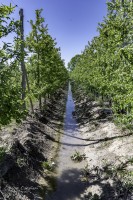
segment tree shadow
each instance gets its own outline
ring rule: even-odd
[[[17,165],[14,166],[14,167],[10,169],[6,175],[1,179],[1,190],[4,195],[2,199],[0,200],[11,199],[26,199],[26,197],[27,197],[32,200],[34,200],[36,195],[38,192],[39,188],[39,184],[37,183],[33,180],[33,181],[27,176],[27,172],[26,168],[20,167]]]
[[[47,159],[42,154],[38,152],[35,146],[33,146],[31,141],[27,141],[31,143],[29,144],[28,145],[28,149],[26,149],[26,144],[24,147],[19,141],[15,141],[11,149],[10,148],[11,153],[9,156],[7,153],[7,158],[9,159],[5,162],[3,162],[3,170],[4,174],[1,176],[0,183],[0,198],[1,200],[10,199],[27,199],[28,196],[28,199],[34,200],[36,195],[40,196],[39,195],[40,184],[35,181],[37,174],[37,173],[41,175],[43,170],[41,163]],[[2,167],[1,165],[1,169],[2,171]]]
[[[55,141],[54,136],[53,138],[50,134],[46,133],[47,132],[41,129],[43,128],[38,126],[40,125],[33,123],[35,124],[31,123],[30,126],[30,128],[27,128],[28,131],[33,134],[39,136],[38,133],[40,133],[45,136],[46,139],[53,141]]]
[[[61,175],[57,178],[57,188],[56,186],[55,191],[50,194],[46,197],[46,200],[64,200],[75,199],[77,198],[82,199],[81,194],[84,193],[84,192],[87,187],[88,183],[82,181],[83,175],[83,174],[82,170],[78,170],[77,168],[71,168],[73,169],[68,169],[63,171]]]
[[[49,194],[46,198],[46,200],[60,200],[58,199],[65,200],[75,199],[88,200],[132,200],[133,198],[132,194],[133,190],[133,186],[127,186],[119,177],[115,172],[110,174],[106,173],[105,169],[107,170],[108,166],[105,166],[104,169],[100,169],[99,167],[95,167],[91,170],[85,171],[85,169],[81,169],[79,170],[75,168],[64,170],[60,176],[57,180],[57,186],[53,192]],[[97,190],[96,193],[92,192],[88,192],[88,194],[85,192],[90,189],[89,188],[92,190],[92,188],[97,186],[100,190],[100,195]],[[87,179],[83,179],[84,176]],[[82,181],[85,180],[87,181]]]
[[[4,200],[7,199],[28,199],[35,200],[35,196],[39,196],[40,187],[39,183],[36,182],[38,176],[39,177],[45,178],[44,169],[42,163],[47,161],[47,157],[44,155],[43,148],[45,148],[46,150],[47,144],[46,137],[51,137],[48,135],[44,134],[44,133],[39,126],[38,128],[36,123],[34,124],[32,123],[29,129],[29,132],[25,139],[23,139],[23,143],[16,139],[12,145],[11,149],[10,150],[10,156],[12,159],[8,159],[7,165],[5,165],[5,169],[10,164],[9,160],[13,161],[13,163],[11,167],[9,166],[8,170],[6,172],[2,177],[0,180],[1,180],[0,185],[1,194],[0,199]],[[41,136],[41,139],[38,138]]]
[[[64,133],[60,131],[57,130],[59,129],[56,129],[53,127],[49,125],[49,127],[55,131],[56,132],[69,137],[72,138],[73,138],[85,141],[89,141],[92,143],[82,144],[76,144],[76,143],[74,144],[62,142],[60,142],[54,138],[55,137],[49,135],[44,131],[36,125],[34,124],[32,124],[32,126],[30,130],[29,129],[27,129],[31,132],[35,134],[37,132],[39,132],[45,135],[47,139],[48,139],[54,142],[68,146],[88,146],[97,144],[103,142],[105,142],[121,138],[132,136],[132,133],[130,133],[123,135],[119,135],[111,137],[106,137],[98,139],[84,139],[71,134]]]
[[[106,123],[107,121],[111,121],[113,118],[113,112],[111,108],[106,103],[105,107],[107,108],[102,108],[102,105],[100,103],[88,100],[89,101],[82,102],[79,107],[79,105],[76,105],[77,114],[76,117],[77,120],[80,125],[85,125],[89,123],[96,123],[94,122],[102,123]],[[96,108],[95,110],[93,109]]]
[[[86,195],[86,199],[90,200],[132,200],[133,198],[133,184],[128,184],[121,179],[120,176],[117,172],[118,169],[116,169],[116,171],[111,170],[111,166],[110,165],[106,165],[101,169],[98,167],[96,167],[91,170],[86,171],[86,177],[90,180],[89,187],[91,186],[91,187],[95,185],[99,187],[97,188],[100,188],[100,195],[97,190],[96,193],[92,192],[90,192]],[[125,163],[122,164],[124,164],[123,167],[125,167]],[[127,161],[126,164],[128,163]]]

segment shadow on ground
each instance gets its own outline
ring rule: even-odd
[[[96,190],[96,193],[90,191],[85,197],[85,199],[94,200],[132,200],[133,198],[133,188],[132,184],[127,183],[126,180],[122,180],[117,168],[116,171],[114,171],[112,170],[110,165],[106,165],[101,169],[98,167],[96,167],[91,170],[87,170],[85,171],[85,175],[89,182],[90,179],[89,186],[89,187],[93,186],[97,186],[97,191],[99,188],[99,194]],[[123,170],[127,162],[122,165],[121,168],[121,170]]]
[[[47,129],[47,124],[52,124],[53,119],[57,120],[57,124],[55,123],[53,126],[58,129],[57,125],[59,123],[61,123],[63,118],[65,107],[66,91],[59,91],[60,97],[56,96],[52,99],[48,99],[47,105],[43,105],[47,108],[43,110],[35,109],[35,116],[27,116],[27,119],[22,122],[19,127],[16,127],[11,134],[12,141],[9,137],[9,141],[5,141],[9,144],[10,150],[5,157],[8,156],[8,162],[2,161],[3,168],[0,163],[0,200],[29,200],[42,199],[40,193],[45,193],[47,188],[42,186],[46,182],[48,182],[47,175],[44,171],[45,167],[44,167],[43,163],[48,161],[52,151],[54,153],[53,147],[55,139],[58,133],[57,133],[52,129]],[[4,168],[4,172],[1,172]],[[42,182],[40,183],[40,178]]]
[[[71,199],[72,200],[77,198],[82,199],[81,196],[82,192],[83,194],[86,188],[88,183],[82,181],[83,176],[83,172],[82,171],[77,169],[78,168],[74,168],[72,169],[64,170],[61,175],[57,180],[57,190],[56,190],[46,199],[49,200],[59,200],[59,199],[63,200],[67,200]]]
[[[58,199],[65,200],[73,200],[77,199],[82,200],[132,200],[133,198],[133,188],[129,185],[126,184],[121,181],[116,173],[112,173],[106,170],[110,169],[106,165],[103,170],[96,167],[91,170],[88,170],[84,169],[81,171],[76,168],[65,170],[58,179],[57,182],[57,191],[55,188],[55,191],[50,195],[45,199],[47,200],[60,200]],[[96,193],[91,193],[91,188],[92,186],[96,186],[96,188],[101,192],[96,191]],[[111,177],[112,181],[109,181]]]

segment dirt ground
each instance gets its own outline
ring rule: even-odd
[[[53,98],[54,99],[48,100],[42,112],[36,109],[34,118],[29,115],[26,120],[22,122],[19,126],[13,125],[3,128],[0,132],[0,146],[5,148],[6,152],[3,157],[0,153],[0,200],[41,200],[45,199],[45,194],[49,191],[53,191],[56,183],[54,176],[55,176],[54,171],[47,170],[47,168],[52,167],[56,161],[60,140],[60,132],[63,133],[63,124],[66,100],[67,98],[67,92],[62,91]],[[103,103],[102,105],[98,102],[91,100],[84,95],[76,93],[75,98],[75,111],[73,114],[79,125],[79,130],[81,133],[87,163],[84,167],[83,172],[84,180],[87,186],[83,195],[83,200],[133,200],[133,136],[132,131],[127,130],[123,130],[115,125],[113,122],[113,115],[112,111],[109,107],[107,102]],[[64,200],[68,199],[60,199]]]
[[[128,130],[124,131],[116,126],[113,122],[113,116],[112,111],[109,107],[107,102],[101,106],[98,102],[90,100],[83,95],[75,94],[76,113],[76,117],[78,121],[83,138],[85,142],[85,151],[87,162],[88,163],[84,170],[84,175],[88,183],[88,187],[85,193],[85,199],[94,200],[133,200],[133,132]]]
[[[35,116],[33,117],[29,115],[26,120],[19,125],[12,125],[3,128],[0,132],[0,147],[4,148],[6,152],[4,156],[0,155],[1,160],[0,165],[0,200],[38,200],[44,199],[45,193],[53,187],[53,180],[51,180],[53,176],[49,172],[48,174],[47,168],[51,166],[51,168],[58,149],[58,143],[60,136],[58,131],[62,129],[62,125],[65,109],[65,105],[67,96],[67,92],[62,90],[52,99],[48,100],[44,108],[41,112],[37,109],[35,111]]]

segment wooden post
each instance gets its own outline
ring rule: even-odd
[[[19,13],[20,17],[20,29],[21,45],[21,63],[22,79],[22,83],[21,81],[22,89],[22,100],[24,101],[23,104],[23,108],[26,109],[26,104],[25,100],[26,94],[26,77],[25,70],[24,55],[24,29],[23,20],[24,18],[23,13],[23,9],[20,9]]]
[[[26,82],[27,84],[28,91],[30,94],[30,87],[28,78],[27,71],[25,66],[24,57],[24,20],[23,9],[20,9],[20,13],[19,11],[20,17],[20,25],[21,41],[21,63],[22,79],[22,100],[24,101],[23,106],[25,110],[26,108],[26,104],[25,100],[26,94]],[[29,97],[31,108],[32,113],[34,113],[34,110],[32,101],[31,97]]]

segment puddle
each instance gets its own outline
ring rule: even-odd
[[[78,200],[85,199],[81,197],[86,188],[86,183],[82,181],[82,172],[87,162],[83,161],[78,163],[71,160],[71,156],[77,151],[81,154],[85,153],[84,152],[84,142],[80,133],[78,130],[78,125],[72,113],[75,109],[74,101],[73,101],[71,89],[71,85],[69,83],[68,98],[67,97],[66,111],[64,125],[64,133],[61,137],[60,142],[61,144],[59,152],[57,167],[57,182],[55,191],[54,191],[45,199],[48,200]]]

